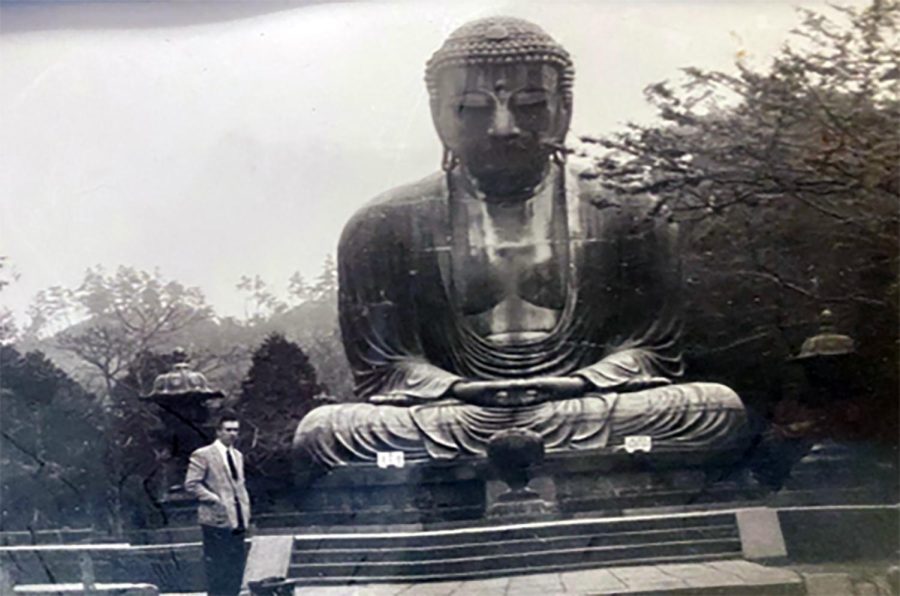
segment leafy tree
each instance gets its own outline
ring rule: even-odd
[[[18,332],[12,312],[8,307],[0,306],[0,345],[9,344],[14,340]],[[8,264],[8,257],[4,256],[0,256],[0,291],[18,278],[18,274],[11,270]]]
[[[257,324],[274,315],[280,314],[287,309],[287,305],[276,297],[259,275],[252,277],[243,275],[236,287],[246,294],[245,301],[245,319],[252,324]]]
[[[295,304],[301,304],[309,300],[312,294],[312,288],[307,282],[301,273],[297,271],[289,277],[288,286],[288,292],[291,301]]]
[[[258,332],[270,333],[274,332],[283,333],[287,339],[300,344],[318,372],[322,390],[339,399],[352,399],[352,377],[344,353],[337,321],[337,284],[336,265],[332,256],[328,254],[322,265],[322,270],[313,284],[308,283],[298,271],[289,278],[288,289],[293,308],[272,313],[269,317],[254,324],[253,329]],[[243,346],[261,341],[263,335],[252,336],[244,332]]]
[[[31,333],[37,335],[44,329],[54,330],[63,327],[55,336],[57,347],[78,357],[101,380],[107,396],[111,394],[116,382],[126,375],[141,354],[168,345],[185,329],[210,318],[212,313],[199,289],[186,287],[177,282],[164,280],[158,272],[150,273],[127,267],[119,267],[115,274],[108,274],[98,267],[88,270],[82,284],[73,290],[57,286],[41,292],[31,309]]]
[[[38,352],[29,352],[23,356],[12,346],[0,346],[0,462],[3,472],[0,482],[0,525],[7,530],[39,529],[64,525],[90,525],[100,519],[105,485],[102,457],[105,444],[103,433],[95,424],[100,412],[100,402]]]
[[[354,400],[352,376],[345,355],[337,320],[337,312],[336,295],[332,299],[300,305],[290,318],[285,318],[285,329],[289,338],[301,344],[319,373],[318,378],[323,392],[338,400]]]
[[[299,305],[279,319],[279,327],[292,339],[301,343],[320,374],[323,390],[336,398],[345,400],[353,398],[352,375],[346,360],[338,326],[337,307],[337,297],[338,285],[336,263],[332,255],[327,255],[323,263],[321,271],[314,284],[308,286],[298,273],[291,278],[291,291],[297,298]]]
[[[337,279],[337,270],[336,263],[333,256],[328,254],[323,263],[321,271],[310,291],[310,298],[314,301],[324,301],[336,298],[338,284]]]
[[[266,338],[253,355],[251,367],[243,383],[241,399],[237,408],[242,420],[244,440],[247,447],[247,458],[248,468],[256,481],[267,479],[287,479],[290,475],[290,450],[293,434],[300,419],[316,405],[315,397],[320,391],[316,373],[307,356],[297,344],[289,341],[281,334],[273,333]]]
[[[687,81],[675,90],[666,82],[651,85],[645,92],[667,126],[644,127],[632,124],[627,132],[599,142],[627,156],[625,162],[607,159],[599,161],[607,185],[624,193],[652,192],[675,211],[701,216],[720,212],[735,204],[796,201],[803,203],[879,241],[896,242],[891,226],[896,220],[883,221],[883,215],[896,218],[897,175],[900,140],[895,133],[900,110],[897,99],[900,51],[896,36],[900,11],[896,0],[877,0],[868,9],[836,8],[848,23],[836,22],[821,14],[804,10],[804,23],[793,34],[801,40],[800,49],[786,45],[767,71],[758,72],[738,61],[736,74],[686,68]],[[873,211],[873,204],[887,200],[885,212]]]
[[[897,99],[900,57],[897,33],[900,5],[894,0],[877,0],[866,9],[836,8],[832,16],[802,10],[803,22],[768,69],[757,70],[739,61],[736,74],[687,68],[685,84],[658,83],[647,88],[647,97],[657,107],[662,124],[647,126],[632,125],[624,132],[606,139],[583,138],[605,150],[585,176],[599,178],[612,193],[655,195],[658,210],[681,222],[689,247],[686,263],[689,355],[695,373],[728,381],[759,407],[768,408],[797,386],[784,362],[818,326],[818,315],[826,306],[836,312],[839,328],[857,338],[864,366],[857,372],[869,382],[864,398],[874,400],[866,417],[871,435],[896,440],[898,255],[897,244],[900,166],[900,103]]]
[[[54,287],[40,293],[31,308],[31,324],[26,334],[33,337],[55,332],[51,343],[58,349],[73,356],[88,370],[87,380],[100,383],[104,405],[96,419],[106,433],[107,449],[100,461],[105,462],[109,484],[107,493],[108,517],[112,531],[120,535],[125,523],[126,485],[146,463],[145,448],[149,446],[142,423],[151,421],[146,410],[136,399],[130,399],[129,385],[134,386],[134,379],[119,388],[120,383],[134,375],[148,353],[176,343],[183,333],[210,319],[211,311],[199,290],[163,279],[158,272],[150,273],[120,266],[114,274],[108,274],[100,267],[88,270],[81,285],[75,289]]]

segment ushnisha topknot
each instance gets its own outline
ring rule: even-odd
[[[510,17],[490,17],[469,22],[455,30],[446,40],[440,49],[435,52],[427,63],[425,80],[432,103],[437,99],[437,82],[440,71],[446,67],[486,64],[515,64],[533,62],[554,65],[560,70],[560,89],[567,103],[571,103],[572,87],[574,76],[574,66],[569,53],[540,27],[526,20]]]

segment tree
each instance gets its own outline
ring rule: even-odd
[[[310,291],[310,297],[312,301],[324,301],[336,299],[338,285],[337,278],[337,270],[336,263],[332,255],[328,254],[324,260],[321,271]]]
[[[274,315],[280,314],[287,309],[287,305],[276,297],[259,275],[251,277],[243,275],[236,287],[246,294],[245,301],[245,319],[251,324],[259,324]]]
[[[687,81],[676,91],[666,82],[649,86],[645,94],[669,126],[655,127],[630,126],[627,132],[598,142],[626,157],[624,162],[606,158],[598,163],[610,188],[626,193],[651,192],[673,211],[695,217],[718,213],[734,205],[796,201],[846,224],[852,232],[866,232],[873,240],[894,245],[900,142],[895,132],[900,113],[897,97],[900,51],[896,41],[899,8],[896,0],[878,0],[865,10],[838,8],[849,24],[838,23],[812,11],[803,11],[806,20],[794,34],[804,42],[802,51],[786,45],[767,72],[758,72],[738,61],[738,74],[686,69]]]
[[[32,323],[26,333],[33,337],[56,331],[53,342],[58,349],[74,356],[88,368],[88,381],[99,381],[104,406],[97,417],[106,434],[108,448],[101,459],[106,465],[107,475],[111,482],[108,495],[110,525],[114,533],[121,534],[125,521],[123,507],[124,485],[133,467],[143,465],[144,459],[140,455],[132,462],[127,447],[136,444],[145,445],[140,424],[127,424],[147,414],[136,399],[126,399],[121,392],[117,394],[118,385],[139,367],[142,356],[177,342],[187,330],[211,318],[211,311],[199,289],[186,287],[177,282],[164,280],[158,271],[151,273],[121,266],[113,275],[99,267],[88,270],[79,288],[53,287],[39,294],[30,311]]]
[[[11,310],[4,306],[0,306],[0,345],[11,344],[17,334],[17,327]],[[4,256],[0,256],[0,291],[18,278],[18,274],[10,270],[8,263],[8,257]]]
[[[759,71],[739,61],[736,74],[686,68],[686,82],[677,88],[666,82],[647,87],[647,97],[657,107],[662,123],[650,126],[630,125],[626,132],[603,139],[583,139],[606,150],[585,176],[599,178],[609,191],[626,195],[648,193],[657,198],[657,211],[681,222],[689,247],[686,263],[689,355],[695,372],[730,382],[759,407],[768,408],[793,389],[785,362],[806,336],[816,333],[818,314],[827,306],[836,312],[840,329],[855,336],[867,367],[858,373],[869,380],[869,394],[882,396],[870,412],[871,434],[896,440],[898,251],[897,236],[900,186],[900,103],[897,98],[900,52],[896,42],[900,5],[894,0],[877,0],[866,9],[837,8],[832,17],[802,10],[803,22],[794,33],[795,45],[786,45],[768,69]]]
[[[38,352],[29,352],[23,356],[12,346],[0,346],[0,412],[0,462],[3,472],[0,482],[0,526],[6,530],[33,530],[64,525],[89,525],[98,520],[105,486],[102,457],[105,444],[103,433],[98,431],[96,421],[100,416],[100,402]]]
[[[294,307],[273,317],[270,322],[269,328],[283,332],[288,338],[301,344],[318,372],[323,391],[340,400],[353,399],[352,375],[344,353],[338,322],[337,307],[337,296],[338,286],[335,260],[331,255],[327,255],[322,265],[322,269],[314,284],[309,284],[298,271],[289,279],[289,291]]]
[[[302,345],[318,373],[318,379],[323,392],[340,401],[354,400],[353,379],[346,358],[338,323],[336,298],[332,300],[306,303],[295,309],[284,320],[284,327],[287,337]]]
[[[252,356],[252,364],[243,383],[241,399],[237,408],[242,420],[244,440],[249,442],[247,453],[248,468],[255,481],[287,479],[290,475],[290,450],[294,431],[301,418],[316,405],[315,397],[320,391],[316,373],[307,356],[298,345],[285,339],[282,334],[274,333],[266,338]]]
[[[88,270],[82,284],[73,290],[56,286],[40,293],[31,309],[31,333],[36,336],[44,329],[64,328],[56,334],[56,344],[63,350],[75,355],[101,380],[107,397],[111,394],[116,383],[125,375],[141,354],[161,348],[172,342],[186,329],[210,318],[212,313],[199,289],[186,287],[177,282],[164,280],[159,272],[150,273],[127,267],[119,267],[115,274],[107,274],[101,267]]]
[[[312,288],[307,282],[301,273],[297,271],[289,277],[288,288],[288,292],[291,301],[295,304],[301,304],[309,300],[312,294]]]

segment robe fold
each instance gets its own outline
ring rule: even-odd
[[[328,467],[375,459],[379,451],[403,450],[409,459],[451,459],[461,455],[485,455],[488,439],[499,430],[522,427],[539,433],[548,451],[596,449],[621,444],[626,436],[645,433],[660,445],[697,448],[724,447],[741,438],[746,416],[738,396],[725,386],[704,383],[672,384],[682,373],[679,312],[680,258],[676,227],[656,213],[656,204],[649,196],[608,197],[595,181],[584,180],[573,171],[559,171],[556,197],[565,213],[568,250],[565,302],[554,329],[541,338],[502,346],[473,332],[454,293],[451,201],[460,200],[459,174],[438,174],[381,195],[361,209],[346,226],[339,244],[338,258],[340,327],[347,357],[353,372],[357,396],[374,402],[317,407],[300,423],[294,445]],[[516,407],[468,404],[451,397],[450,389],[455,382],[573,376],[582,376],[590,387],[583,397]]]
[[[678,298],[681,272],[678,254],[676,229],[663,218],[652,216],[653,202],[645,197],[630,197],[613,204],[596,187],[567,171],[563,195],[568,219],[570,265],[565,306],[555,329],[545,338],[509,346],[496,345],[472,332],[454,299],[448,197],[454,196],[453,180],[439,174],[379,197],[354,216],[343,232],[338,253],[340,322],[345,348],[355,379],[357,395],[365,399],[377,394],[417,403],[443,397],[454,382],[461,380],[494,380],[579,374],[595,389],[637,388],[660,384],[681,374],[681,356],[678,350]]]

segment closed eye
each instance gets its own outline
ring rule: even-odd
[[[490,108],[493,103],[491,98],[483,94],[470,93],[462,96],[458,99],[457,106],[457,112],[461,113],[465,110],[469,109],[478,110]]]
[[[542,90],[526,90],[516,93],[511,99],[513,105],[517,107],[528,107],[544,105],[548,104],[548,95],[546,91]]]

